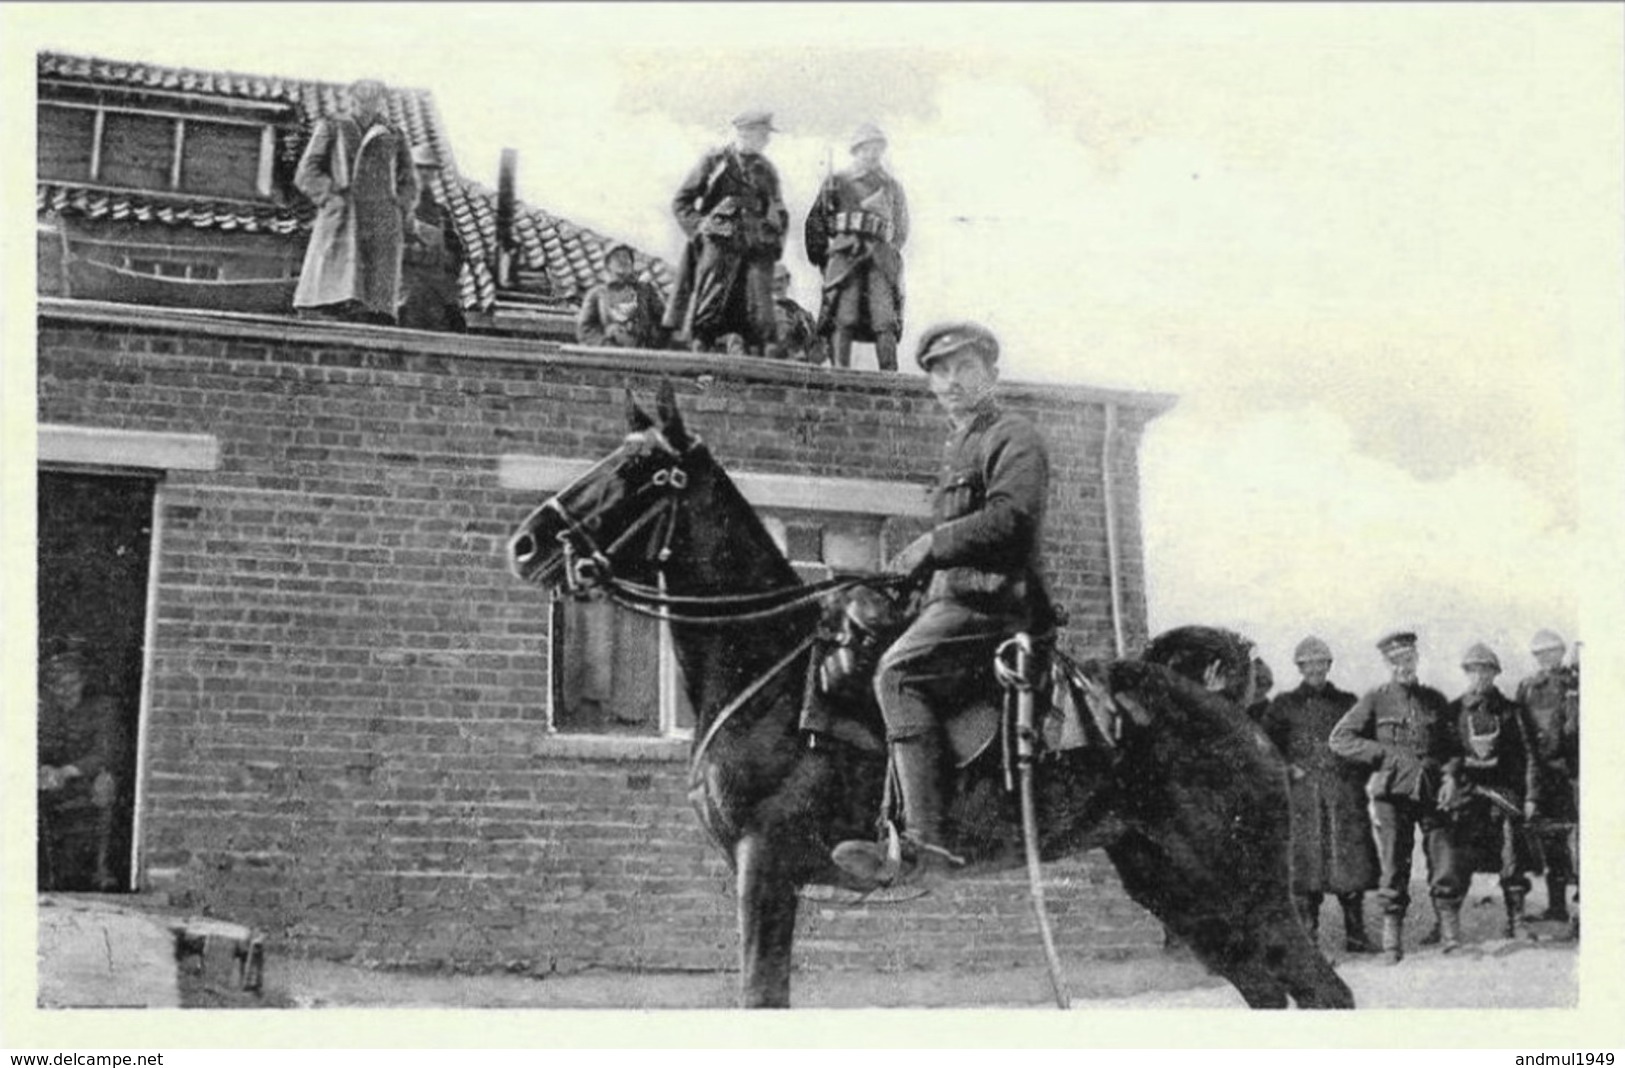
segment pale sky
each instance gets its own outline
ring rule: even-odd
[[[681,244],[669,207],[677,180],[745,107],[772,107],[783,130],[767,151],[781,172],[797,236],[787,257],[803,304],[817,306],[798,231],[828,159],[844,166],[849,130],[871,120],[890,136],[889,164],[911,199],[904,348],[934,319],[981,318],[1002,336],[1009,377],[1176,392],[1180,406],[1152,426],[1141,469],[1152,629],[1205,621],[1247,632],[1288,686],[1291,647],[1309,631],[1329,639],[1340,657],[1333,679],[1357,689],[1381,676],[1372,641],[1393,626],[1414,626],[1424,634],[1424,680],[1458,693],[1458,653],[1476,639],[1500,651],[1509,688],[1530,667],[1526,641],[1542,625],[1579,637],[1600,552],[1587,526],[1615,520],[1617,486],[1597,505],[1596,436],[1613,434],[1621,383],[1622,9],[1616,5],[791,5],[125,6],[97,9],[5,5],[8,57],[46,48],[171,65],[340,80],[369,76],[432,90],[462,172],[492,185],[501,148],[516,147],[524,199],[675,261]],[[8,100],[32,72],[8,63]]]

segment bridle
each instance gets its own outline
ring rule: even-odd
[[[599,593],[620,608],[665,622],[717,627],[776,619],[826,603],[830,597],[856,588],[895,589],[910,584],[908,577],[864,575],[832,578],[815,583],[752,593],[696,596],[672,594],[664,590],[664,570],[671,557],[674,536],[684,512],[683,501],[691,481],[687,465],[690,457],[705,452],[699,438],[680,451],[660,437],[659,442],[675,461],[658,469],[630,495],[587,515],[576,517],[561,499],[599,471],[608,458],[581,475],[572,485],[549,499],[541,506],[564,524],[557,536],[564,558],[564,591],[579,600]],[[690,765],[690,785],[697,783],[701,759],[724,723],[820,641],[816,627],[797,646],[743,688],[718,714],[695,746]],[[651,543],[660,585],[652,586],[616,575],[614,560],[634,536],[652,524],[664,524]],[[608,510],[627,507],[642,496],[651,500],[608,545],[602,545],[594,533]]]

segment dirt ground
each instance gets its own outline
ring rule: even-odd
[[[196,1007],[376,1008],[385,1007],[615,1009],[723,1009],[735,1007],[737,976],[732,973],[654,973],[588,972],[566,976],[411,974],[379,971],[338,963],[272,956],[267,962],[264,995],[257,997],[182,985],[183,1003]],[[1572,1007],[1577,1004],[1577,945],[1563,924],[1536,923],[1540,941],[1514,943],[1501,938],[1502,905],[1492,883],[1480,878],[1462,913],[1466,947],[1450,955],[1414,944],[1432,917],[1425,905],[1413,913],[1407,959],[1394,967],[1373,956],[1349,955],[1341,950],[1341,924],[1333,904],[1326,909],[1321,943],[1363,1008]],[[804,1008],[1012,1008],[1048,1006],[1052,996],[1041,960],[1031,966],[1001,971],[798,972],[793,981],[795,1005]],[[1244,1007],[1236,992],[1185,955],[1153,953],[1123,961],[1072,960],[1065,963],[1073,1010]],[[1531,914],[1544,909],[1545,900],[1538,888],[1528,902]]]

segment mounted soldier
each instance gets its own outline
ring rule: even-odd
[[[666,311],[664,326],[669,331],[688,338],[693,351],[715,351],[724,335],[739,334],[745,351],[759,356],[774,338],[776,326],[772,295],[772,269],[782,255],[788,223],[777,171],[762,153],[775,131],[770,111],[748,111],[734,118],[735,142],[707,152],[682,182],[673,200],[673,212],[688,239],[671,304]]]
[[[852,167],[827,177],[803,228],[808,260],[823,270],[824,283],[818,333],[833,338],[832,360],[837,367],[850,367],[853,341],[873,342],[879,369],[896,371],[903,299],[901,250],[909,234],[909,214],[902,186],[880,165],[888,141],[878,127],[867,123],[860,126],[851,139]]]
[[[1043,581],[1040,555],[1049,476],[1048,447],[1028,419],[1001,410],[995,400],[1000,345],[990,331],[974,323],[949,323],[930,328],[920,340],[916,357],[952,427],[934,505],[935,525],[887,561],[886,572],[927,579],[922,612],[881,657],[874,684],[901,793],[906,830],[903,874],[891,884],[932,884],[960,860],[945,849],[943,779],[946,772],[943,718],[976,691],[978,673],[985,673],[999,643],[1019,628],[1043,634],[1054,626],[1054,615]],[[833,850],[834,862],[861,884],[884,885],[885,850],[874,841],[847,840]]]

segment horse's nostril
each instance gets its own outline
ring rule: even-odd
[[[526,563],[536,555],[536,543],[530,534],[518,536],[514,541],[511,549],[513,560],[517,563]]]
[[[597,514],[588,516],[583,522],[583,525],[590,530],[598,530],[601,525],[601,519]]]

